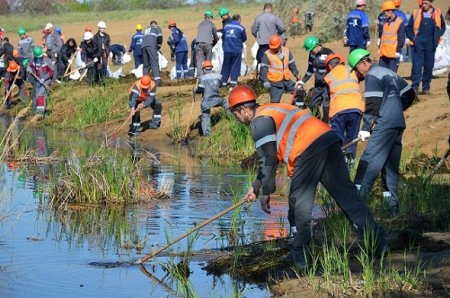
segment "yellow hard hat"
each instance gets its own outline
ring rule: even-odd
[[[138,24],[135,26],[136,30],[143,30],[143,26],[140,24]]]

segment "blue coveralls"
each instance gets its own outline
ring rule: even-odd
[[[188,47],[187,43],[186,38],[183,32],[175,26],[171,28],[172,34],[172,41],[175,47],[174,52],[175,50],[176,68],[177,79],[180,79],[182,77],[187,78],[189,69],[187,64],[188,54]]]
[[[222,84],[226,85],[230,76],[230,85],[233,86],[237,85],[238,78],[240,74],[241,65],[242,61],[242,56],[243,44],[247,39],[245,28],[237,21],[233,20],[225,25],[223,33],[224,42],[223,47],[224,54],[224,58],[221,72],[222,76]]]
[[[143,34],[141,30],[139,30],[132,36],[130,45],[129,49],[129,53],[133,51],[134,63],[136,68],[143,63],[142,60],[142,48],[141,50],[142,40]]]
[[[365,111],[363,117],[363,122],[362,130],[367,131],[372,131],[366,148],[362,155],[356,172],[355,183],[359,191],[359,196],[364,200],[366,200],[376,179],[381,171],[382,174],[383,188],[383,196],[392,213],[398,212],[398,201],[399,169],[402,146],[402,135],[406,125],[403,110],[401,95],[411,88],[407,83],[394,72],[387,68],[372,64],[365,78]]]
[[[420,26],[417,35],[414,34],[414,14],[410,18],[406,30],[406,35],[414,44],[412,47],[412,62],[411,77],[413,89],[418,90],[421,79],[422,81],[422,87],[423,91],[429,91],[432,77],[432,72],[434,65],[435,52],[440,38],[445,33],[445,22],[441,14],[441,21],[441,30],[436,25],[436,23],[429,14],[421,10],[422,18]]]
[[[346,24],[347,24],[346,31],[346,35],[348,40],[347,44],[348,44],[350,48],[350,53],[354,50],[359,48],[366,49],[367,42],[371,41],[370,40],[369,29],[369,18],[367,14],[363,11],[358,9],[354,9],[347,15],[347,19]]]

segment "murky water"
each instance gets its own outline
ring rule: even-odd
[[[164,179],[174,179],[173,195],[170,200],[124,209],[110,208],[106,209],[81,207],[58,211],[48,206],[47,191],[51,175],[47,165],[39,164],[30,169],[25,170],[16,164],[0,164],[0,297],[183,297],[179,282],[164,269],[165,263],[178,261],[165,252],[144,265],[147,272],[137,265],[129,265],[132,261],[166,244],[168,238],[173,239],[187,231],[196,224],[231,206],[230,196],[242,195],[248,188],[250,174],[236,167],[216,167],[204,162],[186,161],[184,149],[177,151],[163,143],[150,150],[160,157],[161,166],[157,168],[149,163],[147,175],[158,184]],[[202,269],[206,264],[206,260],[195,258],[189,263],[189,281],[192,291],[197,297],[266,297],[270,295],[264,285],[246,284],[226,276],[216,277],[208,274]],[[272,215],[265,215],[256,204],[239,212],[242,222],[240,239],[248,243],[264,239],[270,235],[277,237],[286,232],[286,201],[274,199],[272,205]],[[66,133],[33,129],[24,134],[39,156],[46,156],[64,147],[82,146],[92,142]],[[199,230],[199,238],[194,242],[192,250],[221,248],[229,245],[227,236],[233,212]],[[186,239],[174,245],[172,251],[187,251]],[[9,121],[0,118],[0,131],[5,131]],[[168,160],[163,156],[172,156]]]

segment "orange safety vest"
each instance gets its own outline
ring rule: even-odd
[[[296,158],[310,146],[318,137],[331,130],[329,126],[315,117],[311,116],[309,112],[288,104],[280,103],[274,104],[265,104],[257,108],[255,118],[261,116],[269,116],[274,120],[276,127],[277,159],[287,164],[289,177],[293,176],[294,165]]]
[[[379,51],[378,52],[380,57],[394,58],[397,51],[398,39],[398,31],[400,26],[402,22],[402,18],[396,17],[394,21],[389,23],[390,22],[386,21],[383,26],[382,37],[381,35]]]
[[[298,15],[299,14],[296,14],[292,16],[291,21],[292,24],[299,23],[300,23],[300,19]]]
[[[144,90],[141,86],[141,84],[140,80],[138,80],[132,85],[129,91],[129,96],[131,96],[133,92],[137,94],[139,91],[139,96],[137,101],[140,103],[141,102],[146,100],[150,94],[151,90],[156,86],[152,79],[151,84],[149,88],[145,92]]]
[[[335,67],[325,76],[324,81],[328,84],[330,92],[330,106],[329,117],[331,118],[339,112],[350,109],[356,109],[362,112],[364,111],[364,104],[355,72],[351,72],[349,67],[341,64]]]
[[[420,26],[422,19],[422,9],[414,9],[412,14],[413,20],[414,18],[413,31],[414,35],[418,36],[417,35],[419,31]],[[442,25],[441,20],[441,16],[442,14],[440,9],[438,8],[434,8],[433,6],[433,11],[432,18],[435,22],[437,26],[440,30]],[[414,42],[410,40],[410,45],[414,45]]]
[[[284,80],[290,80],[291,76],[291,72],[289,68],[289,58],[290,54],[289,49],[285,47],[280,47],[283,55],[283,61],[279,58],[278,54],[274,54],[269,48],[265,53],[268,59],[268,64],[269,62],[268,68],[267,77],[269,81],[276,82],[280,82]]]

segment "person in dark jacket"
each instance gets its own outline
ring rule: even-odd
[[[100,68],[101,70],[100,58],[102,54],[101,50],[97,46],[97,45],[93,40],[93,34],[89,31],[84,33],[83,40],[80,46],[81,48],[81,58],[84,64],[87,68],[87,77],[89,85],[98,84],[101,80]]]
[[[112,55],[112,60],[114,65],[122,64],[122,57],[126,52],[126,50],[125,45],[119,44],[112,44],[110,48]]]
[[[171,45],[173,45],[173,50],[175,55],[176,65],[176,78],[179,79],[183,78],[187,78],[188,74],[188,67],[187,63],[188,53],[188,47],[185,35],[176,25],[175,20],[169,20],[168,27],[171,31]]]
[[[161,81],[158,50],[159,51],[162,45],[163,39],[161,28],[158,26],[156,21],[152,20],[150,23],[150,27],[145,29],[143,33],[142,43],[143,63],[143,74],[150,74],[150,70],[151,71],[154,81],[158,86]]]
[[[77,46],[76,42],[74,38],[69,38],[65,44],[63,46],[60,51],[58,55],[59,59],[58,60],[58,76],[61,78],[65,73],[67,69],[72,62],[75,57],[76,49],[77,51]]]
[[[3,40],[3,46],[1,50],[0,48],[0,57],[4,55],[4,60],[6,61],[10,61],[14,60],[13,55],[14,46],[9,42],[9,38],[7,37],[6,36]]]
[[[434,8],[431,4],[432,1],[424,0],[420,9],[414,9],[406,27],[406,37],[409,39],[412,51],[412,65],[411,74],[412,86],[416,93],[418,92],[420,81],[422,81],[422,90],[424,94],[430,94],[430,85],[432,78],[432,72],[434,65],[435,52],[439,42],[445,31],[446,25],[440,9]]]
[[[222,30],[218,30],[219,32],[223,32],[225,28],[226,25],[232,22],[232,17],[230,17],[228,8],[224,7],[220,7],[218,11],[218,14],[221,19],[222,23]]]
[[[350,48],[350,53],[355,49],[361,48],[362,49],[366,49],[370,45],[369,24],[369,17],[364,11],[366,7],[366,0],[355,0],[356,8],[351,11],[347,16],[346,35],[347,40],[347,44]]]
[[[110,50],[110,41],[111,43],[110,36],[104,31],[106,30],[106,26],[105,22],[101,21],[98,24],[98,32],[94,35],[93,40],[93,41],[97,46],[101,54],[100,59],[100,75],[104,78],[108,77],[107,76],[107,69]]]
[[[222,85],[226,86],[230,77],[230,86],[233,87],[237,85],[238,78],[240,74],[242,59],[243,44],[247,39],[245,28],[240,24],[241,17],[237,14],[235,14],[232,21],[225,25],[223,33],[224,43],[223,45],[224,57],[221,74],[222,74]]]
[[[142,34],[143,27],[141,24],[137,24],[136,27],[136,33],[132,36],[130,46],[128,51],[129,53],[133,52],[133,53],[135,68],[137,68],[143,63],[142,56],[142,47],[141,49],[142,44],[143,32]]]

